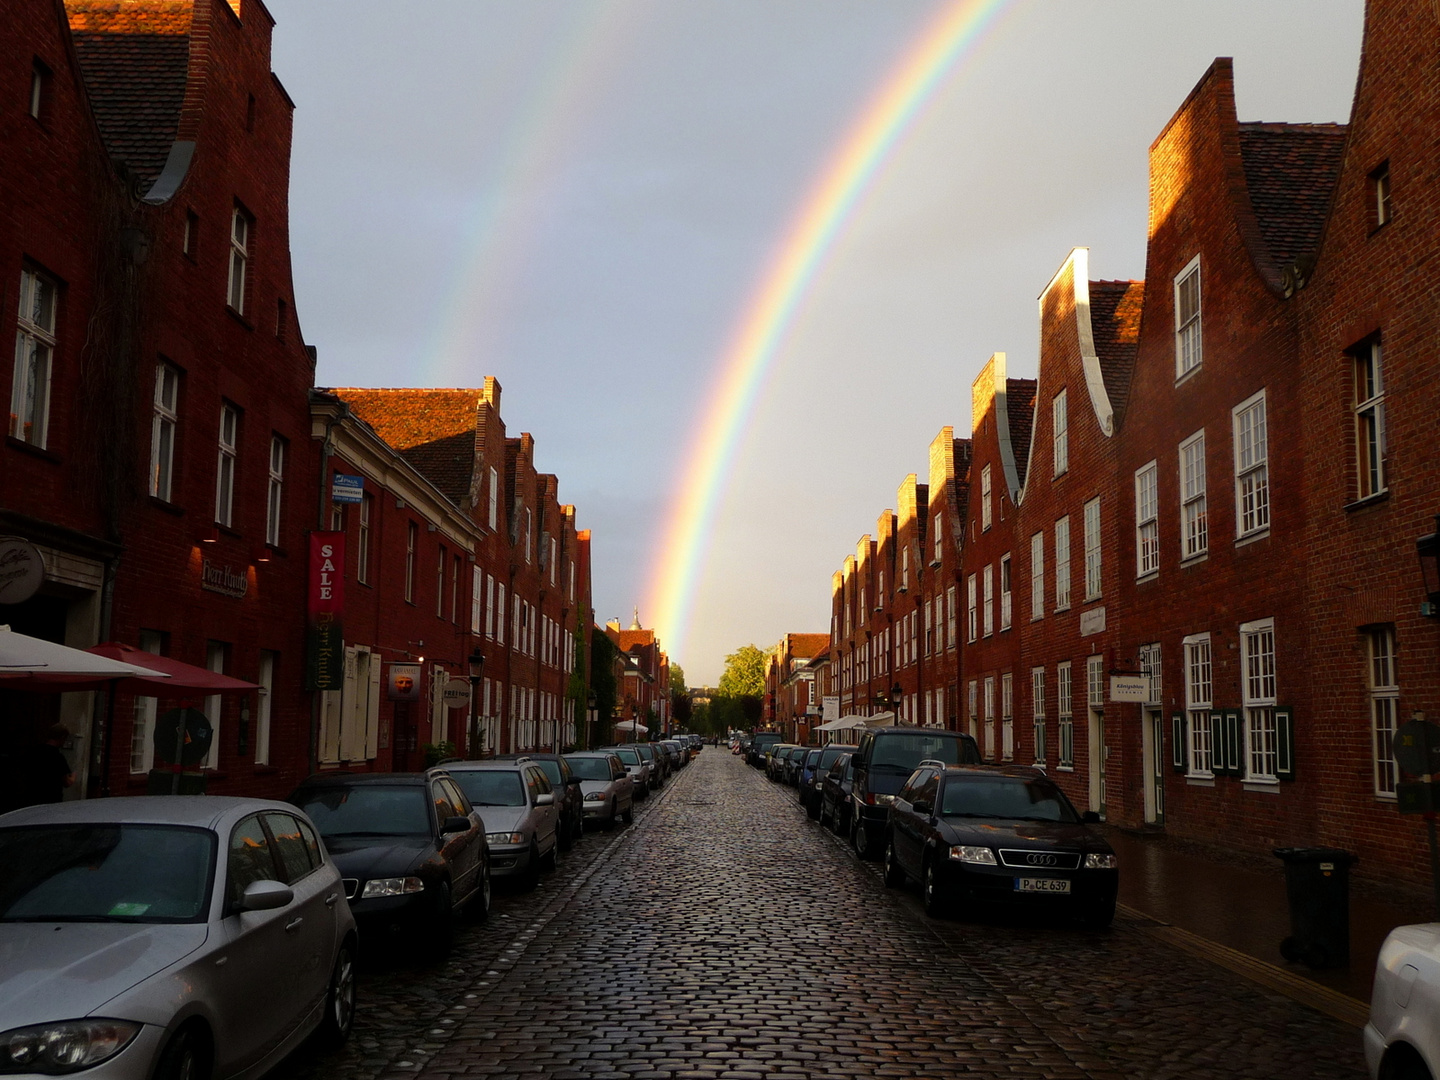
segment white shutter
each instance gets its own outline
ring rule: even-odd
[[[366,715],[365,757],[372,760],[378,756],[379,713],[380,707],[381,672],[382,663],[379,655],[373,652],[368,655],[368,691],[366,707]]]
[[[340,691],[329,691],[321,693],[321,708],[319,760],[328,763],[337,763],[340,759],[341,715],[342,695]]]
[[[345,650],[344,673],[340,714],[340,734],[338,752],[340,760],[348,761],[357,759],[363,749],[363,733],[356,737],[361,719],[359,712],[359,688],[357,684],[357,669],[358,659],[356,646],[346,646]]]
[[[448,674],[442,666],[432,664],[430,684],[431,734],[430,743],[437,744],[444,741],[446,736],[446,711],[444,706],[443,693],[445,683],[448,679]]]

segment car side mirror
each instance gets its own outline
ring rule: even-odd
[[[258,911],[275,909],[289,905],[294,899],[293,889],[285,883],[274,880],[258,880],[250,883],[245,889],[237,907],[244,911]]]
[[[582,782],[579,777],[571,776],[566,782],[566,786],[580,786]]]
[[[554,804],[555,798],[553,793],[541,793],[536,796],[535,802],[535,806],[540,807],[550,806]]]
[[[1087,810],[1082,813],[1081,818],[1083,824],[1098,824],[1101,820],[1099,813],[1095,811]]]
[[[445,818],[441,829],[442,835],[459,832],[464,832],[469,830],[472,824],[469,818],[465,816],[456,815]]]
[[[917,813],[929,816],[932,812],[933,808],[929,803],[922,801],[917,801],[912,804],[913,810]]]

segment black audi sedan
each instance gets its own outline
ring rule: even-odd
[[[340,874],[347,898],[362,932],[362,941],[372,941],[376,932],[406,932],[418,938],[424,951],[434,958],[448,953],[457,916],[469,906],[481,917],[488,913],[491,897],[490,859],[482,820],[452,777],[442,769],[431,769],[424,773],[364,774],[322,774],[309,777],[287,798],[314,821]]]
[[[936,916],[977,904],[1065,907],[1089,927],[1105,928],[1113,921],[1118,885],[1117,859],[1110,845],[1088,825],[1099,821],[1094,813],[1079,814],[1064,793],[1039,769],[1008,766],[957,766],[926,760],[911,774],[891,805],[884,852],[885,884],[897,888],[911,878],[921,883],[926,913]]]

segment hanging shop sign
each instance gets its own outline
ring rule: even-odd
[[[453,709],[465,707],[470,703],[472,692],[471,684],[466,679],[450,678],[444,685],[442,695],[443,705],[449,709]]]
[[[345,663],[342,622],[343,615],[344,545],[345,533],[337,531],[316,531],[309,534],[309,573],[307,585],[307,644],[306,689],[314,691],[340,690],[343,686]]]
[[[332,475],[332,484],[331,499],[332,503],[347,504],[357,504],[362,502],[363,496],[364,480],[363,476],[345,474],[337,472]]]
[[[1146,675],[1111,675],[1109,700],[1113,703],[1124,702],[1144,703],[1151,699],[1151,678]]]
[[[389,668],[387,694],[390,701],[418,701],[421,697],[421,683],[422,665],[414,663],[390,663]]]
[[[204,590],[235,598],[244,598],[248,591],[248,574],[245,568],[237,570],[229,565],[220,565],[212,562],[208,559],[202,559],[201,574],[201,586]]]
[[[38,548],[21,537],[0,537],[0,604],[20,604],[30,599],[37,592],[45,577],[45,567],[43,558]]]

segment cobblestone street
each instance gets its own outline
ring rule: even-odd
[[[722,749],[709,748],[640,811],[632,828],[588,835],[533,894],[500,893],[490,922],[465,926],[449,961],[439,967],[372,959],[361,984],[361,1011],[351,1043],[338,1055],[303,1049],[276,1072],[277,1080],[484,1077],[1148,1077],[1363,1077],[1360,1032],[1146,936],[1122,916],[1107,934],[1032,921],[934,922],[923,916],[917,894],[885,890],[875,864],[862,864],[797,808],[792,789],[775,785]]]

